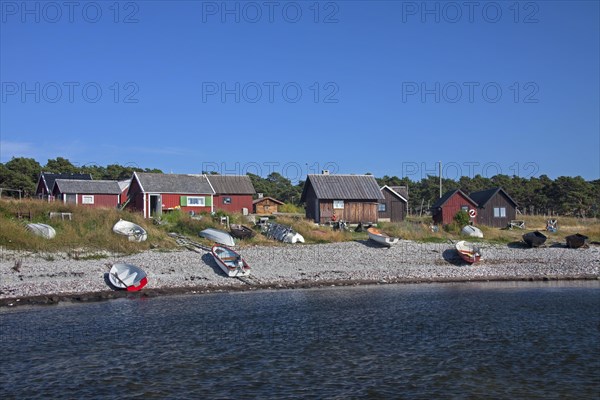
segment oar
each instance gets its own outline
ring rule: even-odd
[[[117,273],[113,273],[112,276],[114,276],[119,282],[125,286],[125,288],[126,290],[129,285],[127,285],[124,281],[123,282],[120,278]]]

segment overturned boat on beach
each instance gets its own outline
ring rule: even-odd
[[[199,232],[199,237],[203,237],[216,243],[228,246],[235,246],[235,242],[232,236],[228,233],[224,231],[213,228],[208,228]]]
[[[542,245],[546,242],[547,238],[545,235],[538,231],[533,231],[535,232],[530,232],[525,234],[522,236],[523,240],[528,246],[533,247],[538,247]]]
[[[267,223],[262,225],[263,234],[269,238],[281,241],[285,243],[304,243],[305,241],[303,236],[295,231],[291,226],[275,223]]]
[[[120,219],[113,227],[113,232],[122,235],[127,236],[129,241],[136,242],[141,242],[147,240],[147,233],[145,229],[138,225],[132,222]]]
[[[56,233],[55,229],[51,226],[46,224],[38,223],[31,223],[26,225],[26,229],[36,235],[42,237],[46,239],[51,239],[55,237]]]

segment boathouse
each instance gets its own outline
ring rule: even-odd
[[[390,186],[386,185],[380,189],[385,199],[381,200],[378,205],[378,220],[384,222],[400,222],[404,220],[407,214],[408,204],[408,191],[406,186]]]
[[[208,180],[214,190],[214,208],[230,212],[238,212],[246,215],[253,210],[253,196],[256,192],[249,176],[245,175],[207,175]]]
[[[318,223],[325,223],[342,220],[350,223],[369,222],[373,223],[378,221],[378,204],[385,199],[375,178],[371,175],[332,175],[325,173],[320,175],[316,174],[308,176],[303,188],[301,199],[306,205],[306,217]]]
[[[477,209],[478,204],[474,200],[461,190],[457,189],[447,192],[435,202],[431,209],[433,221],[436,224],[446,225],[452,223],[455,215],[462,210],[469,212],[472,209]],[[477,217],[471,218],[471,222],[475,223],[478,219],[478,215]]]
[[[475,201],[478,205],[477,212],[477,219],[480,224],[501,228],[509,226],[511,220],[516,220],[516,210],[518,205],[502,187],[497,187],[481,191],[470,193],[469,197]]]
[[[253,201],[253,213],[260,215],[269,215],[274,214],[278,212],[278,206],[285,204],[283,202],[271,197],[260,197]]]
[[[62,173],[55,173],[41,172],[37,182],[35,196],[41,199],[49,200],[53,200],[52,193],[56,179],[71,180],[92,180],[91,174],[84,174]]]
[[[128,199],[126,207],[143,213],[144,218],[159,217],[162,213],[180,209],[184,212],[195,214],[203,212],[210,212],[214,211],[213,202],[214,191],[205,175],[170,174],[134,172],[128,193]]]
[[[56,201],[60,201],[64,203],[75,204],[95,208],[115,208],[119,205],[121,190],[117,181],[107,180],[84,180],[62,179],[55,179],[52,194]]]

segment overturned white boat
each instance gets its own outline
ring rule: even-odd
[[[483,234],[481,230],[478,228],[474,226],[470,225],[466,225],[466,226],[462,228],[461,234],[466,236],[479,238],[483,238]]]
[[[203,237],[216,243],[222,244],[228,246],[235,246],[235,242],[232,236],[227,232],[212,228],[208,228],[199,232],[199,236]]]
[[[40,223],[31,223],[26,225],[27,230],[28,230],[36,235],[47,239],[51,239],[56,236],[56,232],[54,228],[49,225]]]
[[[305,242],[304,237],[300,234],[293,230],[291,226],[284,225],[276,223],[267,223],[264,229],[263,233],[269,238],[281,241],[285,243],[292,243],[292,244]]]
[[[127,236],[129,241],[140,242],[147,240],[147,233],[145,229],[138,225],[134,223],[120,219],[113,227],[113,232],[126,236]]]

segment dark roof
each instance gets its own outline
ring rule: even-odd
[[[391,192],[394,196],[398,197],[402,200],[408,202],[408,192],[406,186],[390,186],[386,185],[382,187],[381,186],[381,191],[385,189]]]
[[[376,180],[373,175],[308,175],[307,180],[304,186],[301,201],[305,200],[307,190],[309,185],[313,187],[317,198],[321,199],[338,200],[383,200],[384,196],[381,192]]]
[[[56,179],[71,180],[92,180],[91,174],[86,174],[64,173],[53,173],[41,172],[40,179],[43,181],[47,191],[51,192],[54,186]]]
[[[143,192],[193,194],[215,194],[208,180],[205,175],[168,174],[154,173],[148,173],[134,172],[134,178],[138,180]]]
[[[249,176],[245,175],[208,175],[207,177],[216,194],[255,194],[256,192]]]
[[[505,190],[500,187],[495,187],[497,188],[493,188],[481,191],[473,192],[468,195],[472,198],[477,204],[478,202],[479,207],[484,207],[497,193],[502,192],[516,207],[517,204],[508,194]]]
[[[120,194],[121,190],[118,181],[100,180],[74,180],[56,179],[54,188],[58,189],[60,193],[77,194]]]
[[[260,198],[253,200],[253,204],[256,204],[263,201],[268,199],[272,201],[281,205],[282,205],[285,203],[283,202],[271,197],[262,197],[264,198]]]
[[[460,189],[456,189],[447,192],[433,204],[431,208],[433,209],[440,208],[454,195],[458,193],[462,194],[464,197],[470,201],[476,206],[478,205],[477,202],[476,202]]]

